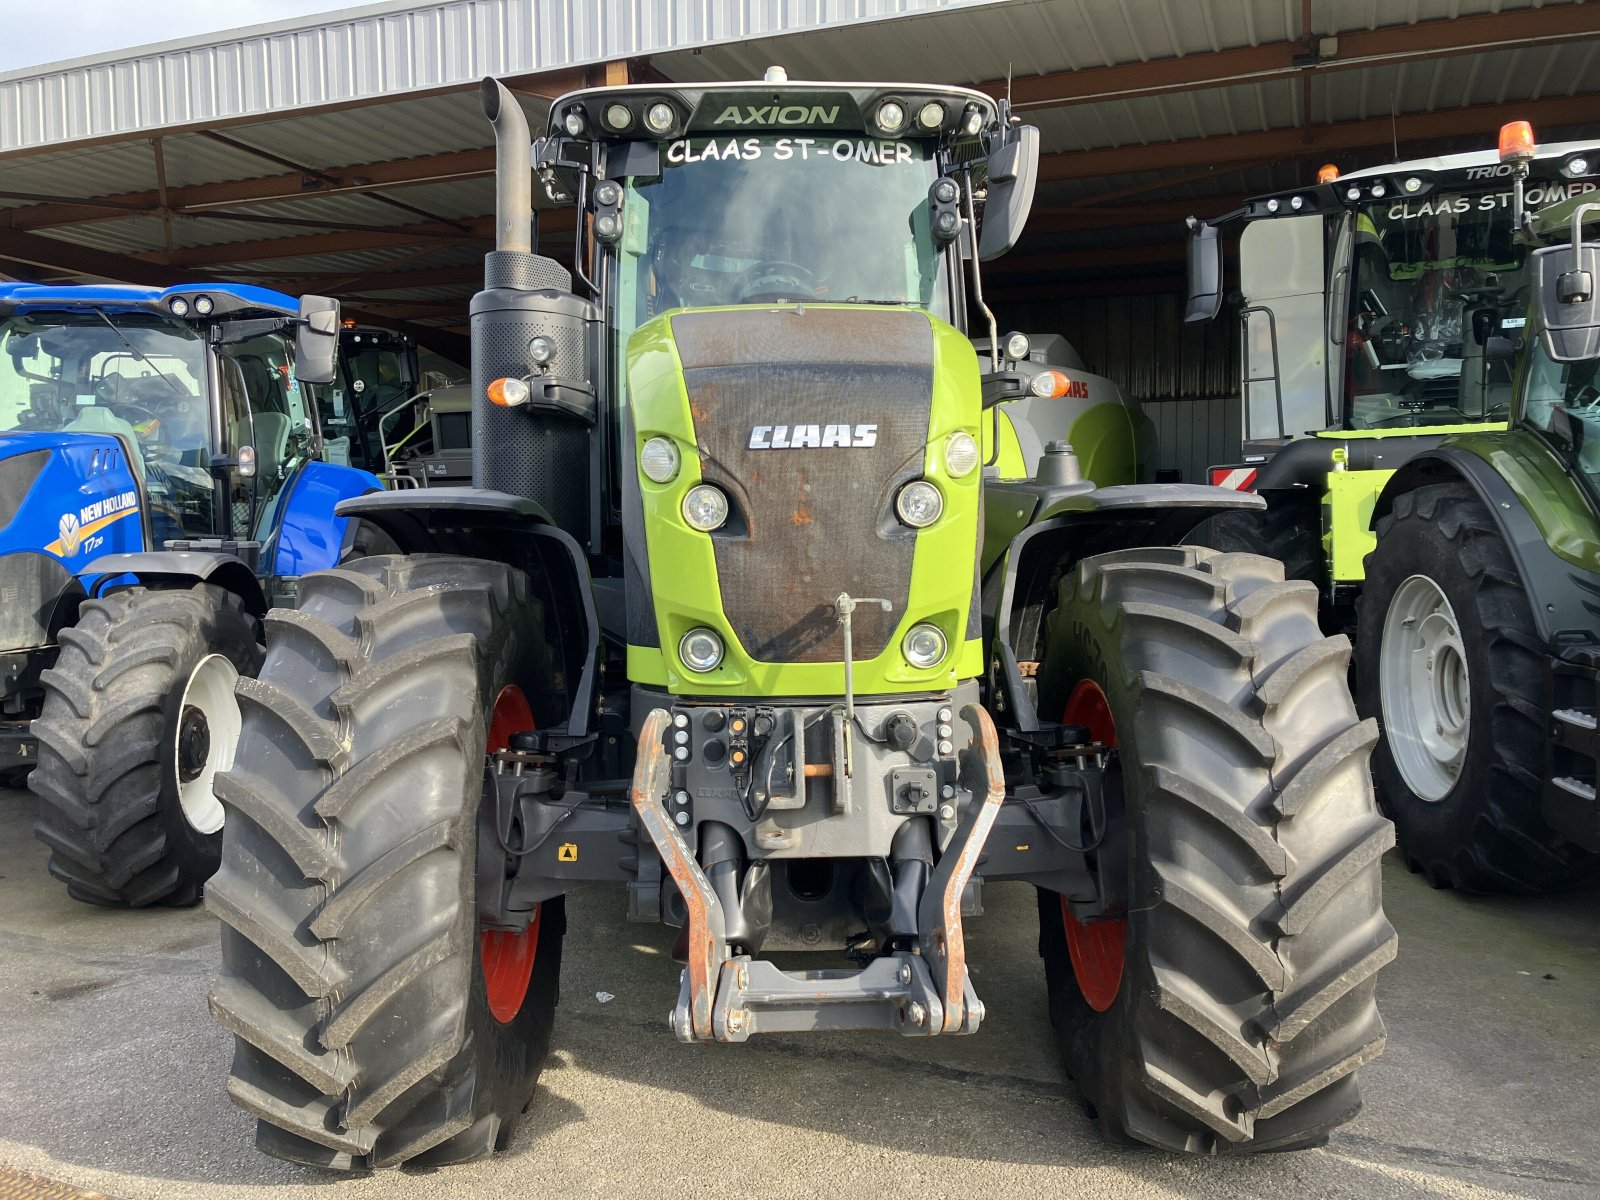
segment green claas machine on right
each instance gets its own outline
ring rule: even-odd
[[[1600,537],[1593,472],[1600,462],[1592,344],[1566,330],[1587,320],[1581,266],[1554,267],[1593,250],[1543,243],[1566,233],[1566,215],[1585,206],[1600,179],[1600,145],[1573,143],[1537,148],[1526,122],[1502,129],[1500,150],[1397,164],[1339,178],[1329,167],[1317,186],[1257,199],[1218,223],[1192,222],[1190,320],[1214,317],[1222,297],[1219,228],[1232,219],[1246,222],[1240,249],[1246,461],[1213,472],[1265,496],[1265,511],[1221,514],[1196,540],[1224,549],[1272,553],[1322,591],[1324,624],[1355,633],[1357,700],[1385,734],[1373,759],[1376,782],[1407,862],[1436,885],[1487,892],[1557,888],[1589,873],[1600,845],[1595,798],[1594,671],[1600,598]]]
[[[223,861],[204,898],[222,924],[222,965],[210,1009],[236,1041],[228,1094],[255,1118],[263,1151],[334,1170],[449,1163],[493,1152],[530,1100],[550,1045],[570,890],[611,884],[634,920],[673,926],[682,973],[667,1023],[681,1041],[737,1043],[769,1033],[860,1029],[913,1038],[977,1033],[986,1016],[966,941],[995,880],[1034,885],[1049,1010],[1066,1068],[1106,1135],[1189,1153],[1244,1153],[1318,1146],[1360,1107],[1355,1072],[1386,1045],[1374,987],[1397,942],[1381,908],[1379,862],[1393,831],[1375,808],[1367,762],[1376,731],[1357,717],[1346,679],[1350,644],[1318,629],[1315,591],[1268,559],[1176,545],[1198,519],[1262,501],[1217,487],[1086,483],[1074,454],[1014,426],[1036,370],[976,355],[970,333],[998,334],[983,305],[980,266],[1015,245],[1033,197],[1039,137],[984,93],[935,85],[791,82],[776,68],[760,81],[596,87],[558,97],[536,143],[512,92],[490,79],[482,94],[497,140],[497,244],[471,308],[473,487],[390,490],[339,509],[381,527],[403,550],[304,577],[297,608],[267,615],[265,665],[238,689],[244,716],[233,766],[216,783],[228,811]],[[532,251],[534,182],[551,203],[579,209],[571,270]],[[914,1079],[879,1101],[916,1109]],[[816,966],[780,966],[772,954],[799,951]]]

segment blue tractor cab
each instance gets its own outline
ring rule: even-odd
[[[337,374],[338,302],[231,283],[166,287],[0,284],[0,678],[0,782],[15,784],[24,772],[43,801],[38,833],[52,848],[51,869],[79,899],[116,904],[193,901],[220,854],[221,807],[211,792],[211,776],[228,764],[239,719],[232,683],[260,665],[261,622],[271,605],[292,599],[299,575],[338,564],[366,533],[334,513],[336,502],[382,487],[371,472],[325,461],[318,411]]]

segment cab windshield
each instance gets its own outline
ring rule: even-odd
[[[1526,319],[1527,285],[1523,249],[1514,241],[1509,192],[1443,192],[1422,198],[1370,204],[1357,213],[1346,385],[1349,426],[1360,430],[1506,420],[1512,387],[1511,359],[1485,356],[1487,338],[1504,332],[1514,337]]]
[[[1600,503],[1600,378],[1596,378],[1600,360],[1590,359],[1573,363],[1558,362],[1550,358],[1541,335],[1530,340],[1529,361],[1522,404],[1523,420],[1547,435],[1547,439],[1572,465]]]
[[[928,192],[938,170],[932,146],[924,143],[819,134],[815,136],[691,137],[662,146],[660,178],[629,179],[616,301],[620,335],[673,308],[784,301],[915,305],[950,320],[951,297],[946,257],[932,235]]]
[[[187,325],[144,314],[91,312],[16,315],[0,320],[0,430],[105,431],[124,432],[142,446],[190,440],[190,426],[196,426],[203,445],[206,426],[204,344],[198,333]]]

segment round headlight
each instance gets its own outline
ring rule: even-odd
[[[696,530],[707,532],[720,528],[726,521],[729,513],[729,502],[725,493],[714,485],[702,483],[690,488],[684,497],[681,508],[686,523]]]
[[[190,308],[189,302],[182,297],[175,297],[169,303],[169,309],[175,316],[182,317],[188,313]]]
[[[896,498],[896,510],[901,520],[912,527],[921,528],[933,524],[941,516],[943,505],[942,496],[935,485],[924,480],[915,480],[902,487]]]
[[[585,119],[581,109],[573,108],[566,112],[563,119],[563,125],[568,135],[574,137],[578,137],[584,132],[585,124]]]
[[[936,101],[930,101],[919,110],[918,117],[918,122],[924,129],[931,130],[938,129],[943,122],[945,113],[942,105]]]
[[[679,642],[679,657],[686,667],[697,673],[704,673],[715,669],[722,661],[724,650],[722,641],[714,631],[703,627],[690,630]]]
[[[902,648],[906,660],[912,665],[920,669],[927,669],[938,665],[946,656],[947,644],[944,634],[935,625],[923,623],[913,627],[903,639]]]
[[[1589,164],[1586,158],[1582,157],[1570,159],[1566,166],[1566,174],[1574,177],[1589,174]]]
[[[594,195],[596,203],[602,206],[614,206],[621,201],[621,189],[613,180],[604,180],[596,185]]]
[[[631,110],[625,105],[618,103],[613,103],[605,109],[605,120],[607,125],[616,130],[624,130],[630,126],[633,118]]]
[[[667,103],[658,101],[650,106],[646,113],[645,121],[647,126],[654,132],[661,134],[670,130],[675,120],[675,114],[673,108]]]
[[[1411,193],[1415,193],[1421,190],[1422,184],[1422,180],[1418,177],[1412,176],[1406,178],[1403,185],[1406,192]]]
[[[983,123],[983,115],[980,109],[973,107],[967,110],[963,120],[962,133],[969,137],[975,137],[980,133]]]
[[[679,468],[679,455],[676,446],[670,439],[658,436],[648,439],[640,452],[640,467],[644,474],[655,483],[666,483],[675,478]]]
[[[1381,182],[1373,185],[1370,193],[1373,198],[1381,198],[1387,194],[1387,187]]]
[[[1353,186],[1347,190],[1346,196],[1348,200],[1353,201],[1360,200],[1361,194],[1359,187]]]
[[[957,431],[947,439],[945,447],[945,465],[948,472],[953,478],[962,478],[969,474],[977,465],[979,457],[979,450],[975,439],[964,431]]]
[[[613,239],[619,235],[621,227],[617,217],[610,213],[603,213],[596,218],[594,224],[594,231],[597,237],[603,240]]]
[[[948,177],[941,177],[934,186],[934,197],[937,202],[943,204],[950,204],[955,202],[960,192],[955,181]]]
[[[1296,195],[1290,199],[1290,206],[1292,210],[1299,211],[1303,208],[1305,202],[1302,196]]]
[[[1031,345],[1027,335],[1021,332],[1012,332],[1006,336],[1004,344],[1004,353],[1007,358],[1014,361],[1021,361],[1027,359],[1031,349]]]
[[[194,308],[197,314],[204,316],[210,314],[214,308],[214,303],[210,297],[206,295],[199,295],[194,301]]]
[[[1265,206],[1268,212],[1275,213],[1279,211],[1280,207],[1280,201],[1276,198],[1268,199]]]
[[[906,117],[904,107],[899,103],[893,100],[882,103],[878,108],[876,114],[876,123],[883,132],[891,134],[896,133],[902,129],[905,123]]]
[[[542,367],[549,364],[553,360],[555,348],[551,339],[543,335],[536,335],[528,342],[528,353],[531,361],[534,365]]]

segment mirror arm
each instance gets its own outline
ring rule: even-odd
[[[981,267],[978,251],[977,224],[973,196],[972,171],[968,168],[963,170],[963,183],[964,203],[969,245],[971,250],[971,262],[974,300],[986,319],[990,337],[991,359],[991,370],[999,372],[1001,360],[997,319],[985,301],[982,288]]]

